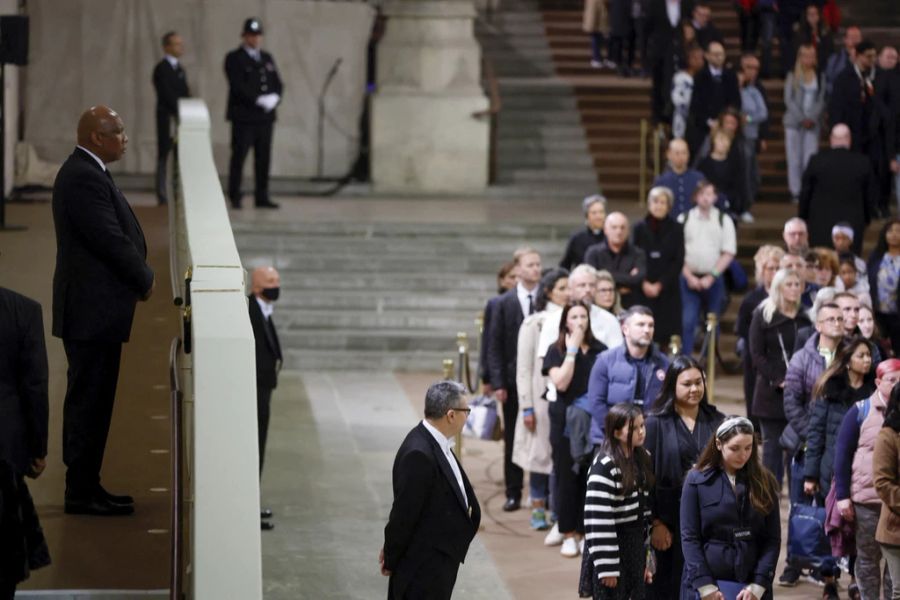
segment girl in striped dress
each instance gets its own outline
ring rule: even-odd
[[[586,550],[592,570],[593,598],[605,600],[643,600],[645,596],[645,584],[653,577],[646,567],[647,547],[647,525],[650,515],[649,492],[653,484],[653,477],[649,455],[642,446],[646,435],[643,415],[640,407],[630,403],[620,403],[610,408],[605,421],[605,438],[589,472],[585,505],[585,528]]]

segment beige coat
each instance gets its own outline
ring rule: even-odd
[[[605,33],[609,31],[608,13],[606,4],[606,0],[584,0],[583,19],[583,30],[587,33],[591,33],[598,32]]]
[[[541,374],[543,360],[538,355],[540,332],[548,311],[544,311],[527,317],[520,327],[517,348],[517,367],[516,380],[518,393],[519,413],[516,424],[512,459],[515,464],[530,472],[549,474],[552,470],[549,412],[548,402],[543,397],[548,379]],[[534,409],[535,431],[530,431],[524,426],[523,411],[528,408]],[[551,306],[549,310],[560,310]]]
[[[883,427],[879,433],[875,445],[873,459],[873,476],[875,488],[879,497],[883,502],[875,537],[878,542],[896,546],[900,546],[900,435],[890,427]]]

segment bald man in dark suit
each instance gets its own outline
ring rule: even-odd
[[[106,516],[131,514],[134,510],[131,496],[110,494],[100,485],[100,473],[115,400],[122,346],[129,338],[137,302],[149,298],[155,285],[154,274],[146,262],[147,248],[142,228],[122,193],[115,184],[106,166],[124,156],[128,140],[122,120],[116,112],[105,106],[95,106],[84,112],[78,123],[78,146],[60,168],[54,185],[52,203],[57,246],[56,266],[53,281],[53,335],[62,338],[68,362],[68,382],[64,408],[63,439],[63,459],[67,467],[65,509],[67,513]]]

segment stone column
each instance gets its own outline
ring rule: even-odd
[[[388,0],[383,8],[387,21],[385,34],[379,44],[377,56],[377,91],[372,100],[371,132],[372,180],[376,191],[420,192],[476,192],[486,188],[488,175],[489,120],[473,118],[473,113],[486,110],[490,105],[480,85],[481,50],[472,30],[476,12],[472,0]]]

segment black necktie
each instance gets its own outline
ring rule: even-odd
[[[533,299],[531,294],[528,294],[528,313],[529,315],[534,314],[535,310],[534,308]]]

